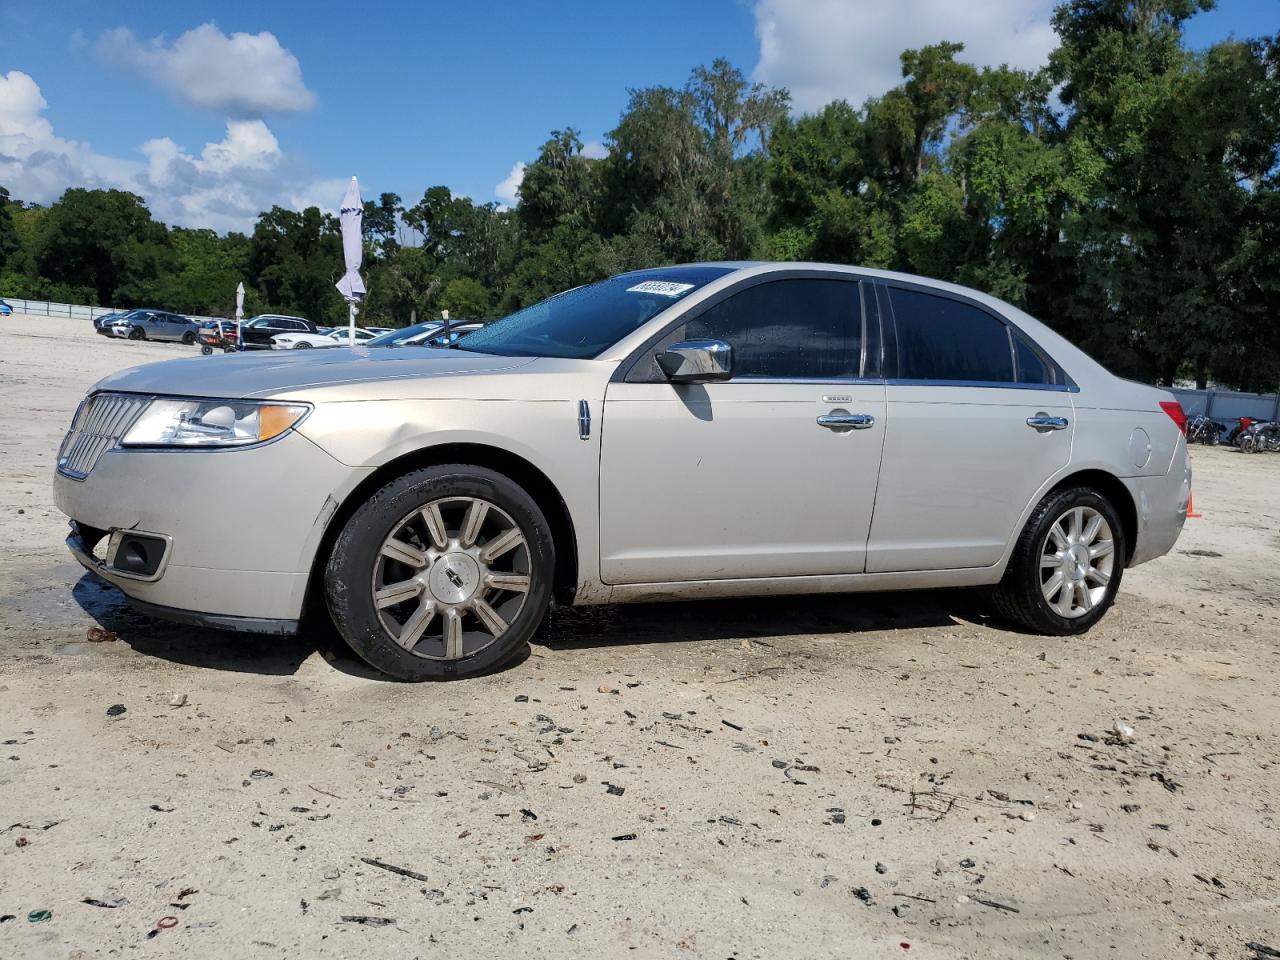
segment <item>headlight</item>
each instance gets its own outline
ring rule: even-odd
[[[248,445],[266,441],[282,435],[298,423],[311,407],[303,404],[260,403],[248,401],[180,399],[155,399],[120,441],[123,446],[223,447]]]

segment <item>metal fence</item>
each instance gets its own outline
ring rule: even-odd
[[[1251,417],[1257,420],[1280,421],[1280,394],[1253,394],[1224,390],[1201,390],[1182,388],[1172,388],[1171,392],[1175,395],[1189,416],[1201,414],[1229,424],[1241,417]]]
[[[2,298],[12,307],[15,313],[23,313],[31,315],[86,320],[91,320],[111,313],[122,312],[134,308],[128,307],[106,307],[27,300],[9,297]],[[215,318],[182,314],[197,321]]]

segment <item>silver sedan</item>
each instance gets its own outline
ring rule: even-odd
[[[503,664],[523,649],[553,599],[572,604],[969,586],[990,586],[1005,618],[1046,635],[1074,635],[1094,626],[1113,602],[1125,569],[1169,552],[1181,531],[1191,487],[1182,410],[1169,392],[1118,379],[1054,331],[1014,307],[976,291],[912,276],[823,264],[734,263],[675,266],[618,276],[553,297],[476,331],[450,347],[415,350],[338,349],[167,361],[108,376],[86,397],[59,451],[54,481],[57,503],[73,522],[69,545],[83,564],[118,585],[145,613],[237,630],[290,634],[309,610],[324,610],[355,651],[385,674],[408,680],[461,677]],[[237,514],[189,509],[192,499],[237,490]]]

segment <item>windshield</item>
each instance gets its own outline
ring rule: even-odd
[[[521,310],[470,334],[455,349],[498,355],[592,359],[667,308],[708,283],[730,272],[734,267],[701,265],[671,267],[630,273],[571,290]]]

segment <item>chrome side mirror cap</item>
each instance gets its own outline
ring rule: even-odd
[[[685,384],[726,381],[732,377],[733,357],[733,347],[724,341],[699,339],[675,343],[656,356],[657,364],[670,382]]]

